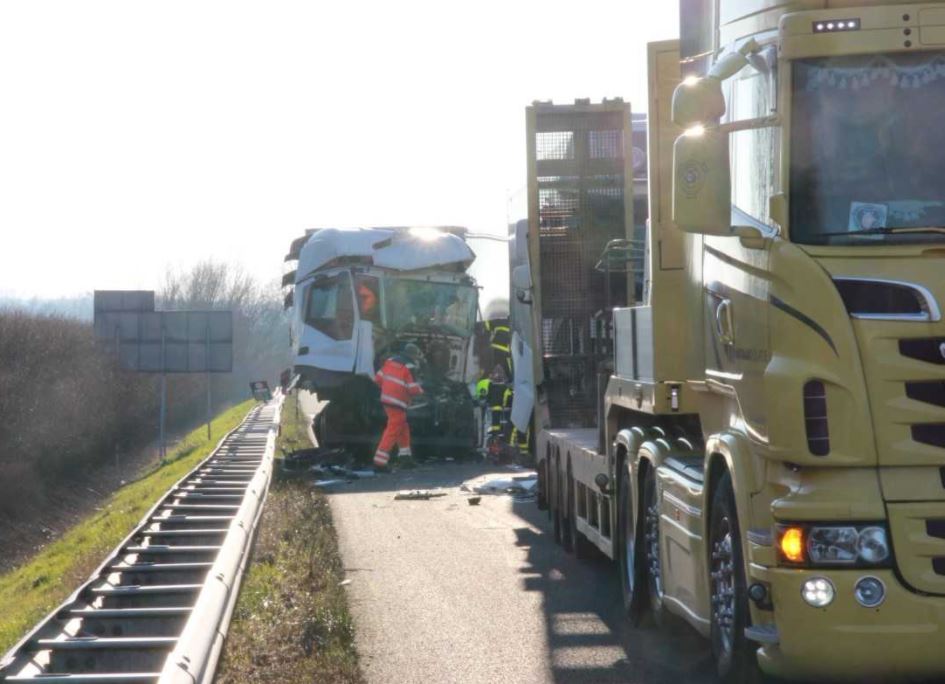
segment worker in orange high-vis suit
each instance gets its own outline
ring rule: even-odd
[[[421,386],[415,379],[409,366],[418,362],[421,357],[420,349],[414,344],[410,343],[405,346],[403,354],[390,357],[376,374],[375,381],[381,388],[381,402],[387,415],[387,424],[382,436],[374,458],[374,464],[379,468],[386,468],[390,462],[392,451],[395,445],[399,448],[399,456],[412,456],[410,433],[406,412],[413,398],[423,394]]]

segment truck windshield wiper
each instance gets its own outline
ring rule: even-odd
[[[945,226],[923,226],[919,227],[886,227],[846,231],[841,231],[820,233],[821,237],[862,236],[901,234],[913,234],[932,233],[945,234]]]

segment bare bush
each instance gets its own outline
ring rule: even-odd
[[[124,371],[94,338],[90,322],[54,315],[39,314],[0,308],[0,513],[14,516],[18,504],[68,480],[69,476],[112,458],[117,450],[124,454],[154,441],[157,435],[159,397],[156,376]],[[249,381],[266,378],[272,385],[289,362],[287,325],[283,317],[278,287],[264,288],[240,268],[209,261],[182,273],[169,273],[159,297],[159,309],[233,310],[234,320],[234,372],[212,376],[214,410],[249,398]],[[206,408],[206,376],[170,375],[168,379],[168,426],[172,431],[193,427],[202,421]]]
[[[20,501],[39,492],[47,485],[64,479],[70,474],[108,458],[118,449],[126,449],[142,444],[147,427],[153,425],[156,398],[151,380],[122,370],[99,348],[87,323],[62,317],[37,315],[12,311],[0,313],[0,473],[0,511],[8,511]]]
[[[158,298],[158,307],[167,310],[231,310],[233,314],[234,338],[233,373],[212,375],[212,394],[216,408],[247,398],[250,381],[266,380],[273,386],[282,370],[290,364],[288,325],[282,307],[282,297],[277,282],[263,286],[239,266],[209,260],[198,263],[187,271],[168,271]],[[169,409],[173,417],[200,415],[200,407],[205,404],[206,379],[192,376],[173,377],[168,391],[174,400]]]

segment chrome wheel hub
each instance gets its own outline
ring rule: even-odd
[[[722,535],[713,542],[711,552],[711,599],[713,620],[719,631],[724,649],[728,651],[732,649],[734,639],[735,617],[735,574],[732,533],[727,519],[723,519],[720,524]]]
[[[659,544],[659,509],[656,502],[648,501],[645,513],[645,545],[647,570],[652,586],[658,598],[662,596],[661,575]]]

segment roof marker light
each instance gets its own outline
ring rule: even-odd
[[[814,33],[834,32],[843,31],[860,30],[861,26],[860,19],[856,18],[852,19],[846,19],[827,21],[821,21],[813,22],[812,27]]]

